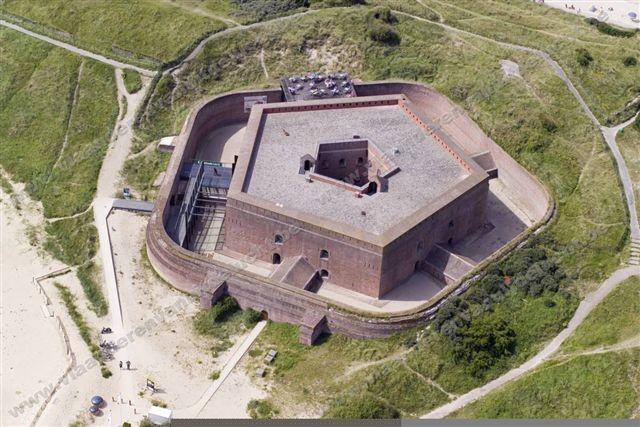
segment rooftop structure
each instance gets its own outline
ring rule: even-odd
[[[261,121],[256,133],[246,137],[254,138],[251,164],[244,179],[242,192],[271,203],[274,209],[291,209],[339,223],[344,230],[355,228],[364,233],[379,235],[420,210],[428,210],[439,197],[446,196],[456,185],[471,175],[472,171],[466,163],[452,155],[454,148],[441,144],[412,118],[401,95],[367,100],[370,105],[357,107],[355,101],[350,103],[326,101],[304,103],[311,108],[286,111],[279,111],[285,104],[258,109],[254,113]],[[377,182],[375,191],[371,191],[370,182]],[[304,162],[314,168],[305,170]],[[384,162],[388,162],[387,168],[386,175]],[[378,184],[381,177],[384,185]]]
[[[434,132],[427,119],[414,112],[412,103],[401,94],[331,100],[301,101],[255,105],[251,112],[240,157],[228,192],[225,229],[225,248],[236,253],[253,254],[259,259],[277,265],[295,257],[303,257],[295,263],[301,271],[317,270],[321,279],[370,296],[380,297],[401,283],[419,269],[427,253],[437,243],[449,244],[483,224],[489,176],[451,140],[446,141]],[[301,274],[300,288],[309,286],[307,274]]]
[[[325,74],[321,73],[308,73],[298,76],[283,76],[280,81],[286,102],[328,98],[348,98],[357,96],[355,90],[348,73]]]

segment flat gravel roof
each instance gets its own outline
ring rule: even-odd
[[[249,169],[246,190],[247,194],[278,204],[358,228],[366,232],[379,235],[450,189],[469,175],[465,168],[429,136],[422,131],[397,105],[383,105],[352,108],[344,108],[290,112],[264,112],[258,135],[256,154],[253,167]],[[388,191],[358,198],[352,192],[327,183],[316,181],[310,183],[299,173],[300,159],[305,154],[316,155],[318,144],[326,140],[352,139],[355,134],[372,142],[401,169],[388,180]]]

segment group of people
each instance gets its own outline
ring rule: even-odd
[[[126,361],[126,369],[129,370],[130,370],[131,363],[130,361]],[[119,365],[120,369],[123,369],[123,361],[119,361]]]

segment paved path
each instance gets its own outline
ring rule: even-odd
[[[552,354],[556,352],[567,337],[571,335],[593,309],[620,283],[632,276],[640,274],[640,266],[631,266],[616,271],[595,291],[588,295],[580,304],[566,328],[562,331],[537,354],[522,365],[509,371],[505,374],[481,387],[474,389],[452,401],[428,413],[420,418],[444,418],[453,412],[478,399],[509,382],[514,380],[538,366],[549,358]]]
[[[134,70],[144,75],[152,77],[157,73],[155,71],[149,70],[133,65],[110,59],[98,54],[85,50],[64,42],[34,32],[0,19],[0,25],[17,31],[70,51],[76,54],[93,59],[100,62],[110,65],[116,68],[125,68]]]
[[[224,382],[243,356],[254,342],[267,323],[266,321],[260,321],[245,338],[244,341],[233,350],[231,355],[220,373],[220,377],[216,379],[195,404],[188,408],[173,411],[173,419],[190,418],[196,418],[216,392]]]

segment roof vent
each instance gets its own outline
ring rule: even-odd
[[[353,139],[360,139],[360,135],[354,134],[353,137]]]
[[[364,216],[366,216],[366,211],[361,211],[361,215]]]

